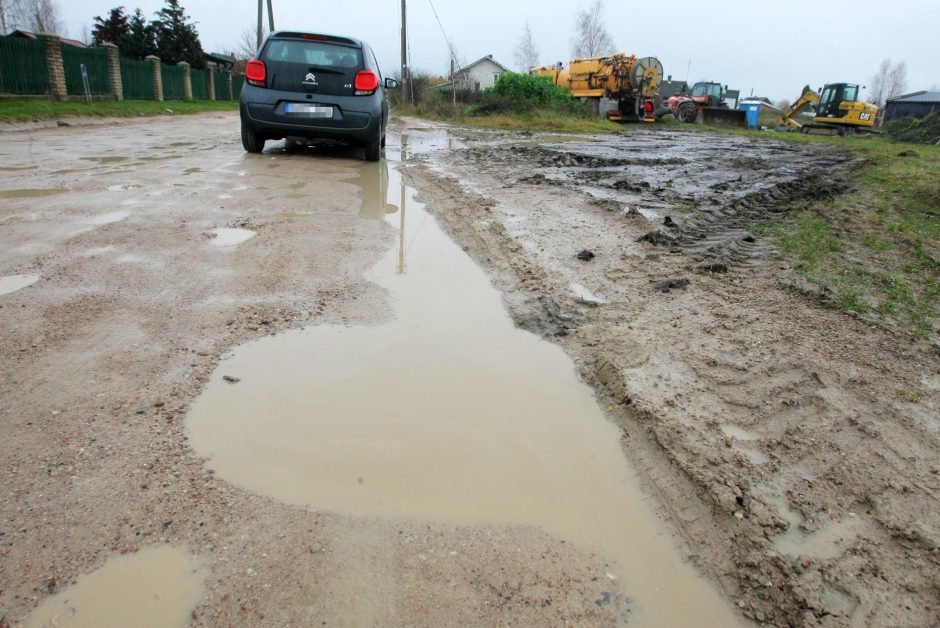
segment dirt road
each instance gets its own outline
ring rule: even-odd
[[[832,169],[852,166],[842,155],[732,137],[642,131],[598,141],[455,130],[399,119],[390,138],[389,165],[362,164],[353,150],[319,150],[246,156],[237,143],[237,116],[217,115],[125,123],[117,128],[69,128],[0,134],[0,425],[5,441],[0,528],[0,615],[15,626],[45,601],[54,617],[82,619],[55,595],[78,597],[90,571],[124,582],[133,557],[151,574],[198,573],[181,606],[192,625],[421,624],[667,624],[637,573],[675,581],[662,603],[694,613],[703,608],[718,626],[741,616],[778,625],[930,625],[940,620],[940,509],[936,507],[940,375],[936,350],[825,308],[803,294],[770,246],[748,230],[763,214],[839,191]],[[301,432],[312,402],[323,403],[331,441],[316,456],[347,452],[326,468],[295,466],[292,448],[319,437]],[[464,424],[486,416],[482,431],[414,424],[464,393],[463,407],[489,395],[497,409],[459,417]],[[568,358],[602,403],[576,407],[583,426],[549,420],[553,409],[584,402]],[[380,358],[390,366],[352,372],[338,386],[295,373],[341,373]],[[501,349],[522,361],[495,379],[485,361]],[[346,399],[355,399],[368,421],[344,432]],[[402,479],[373,474],[402,447]],[[511,426],[499,415],[522,416],[528,404],[546,423]],[[421,357],[439,354],[460,377],[444,377]],[[419,452],[407,451],[410,437],[381,448],[402,433],[429,440]],[[653,550],[633,567],[627,538]],[[379,356],[374,348],[395,328],[401,341]],[[403,397],[434,404],[397,415]],[[488,452],[478,467],[461,465],[479,451]],[[174,547],[186,556],[155,555],[155,547]],[[507,317],[479,268],[500,291]],[[428,278],[402,286],[397,276]]]

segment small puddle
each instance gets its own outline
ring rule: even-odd
[[[774,546],[779,552],[792,556],[809,556],[820,559],[831,559],[840,556],[848,546],[855,542],[867,527],[865,521],[857,516],[848,516],[840,520],[825,523],[822,527],[811,533],[807,533],[797,525],[791,525],[787,531],[774,539]]]
[[[202,597],[204,575],[193,557],[184,551],[168,547],[143,548],[139,553],[111,558],[98,570],[79,578],[76,583],[44,601],[29,617],[25,624],[26,628],[99,628],[103,626],[127,626],[160,628],[189,626],[191,620],[190,613]]]
[[[731,424],[723,424],[719,427],[724,434],[732,439],[731,449],[740,453],[751,461],[754,465],[762,465],[770,462],[770,458],[759,449],[755,442],[760,439],[758,435],[738,426]]]
[[[242,244],[256,235],[255,231],[239,228],[220,228],[212,230],[216,237],[209,241],[211,245],[219,247],[233,247]]]
[[[44,189],[24,189],[0,190],[0,199],[9,199],[36,198],[61,194],[69,191],[65,188],[46,188]]]
[[[79,158],[85,161],[92,161],[96,162],[100,164],[107,164],[123,162],[129,158],[122,156],[100,156],[98,157],[85,157]]]
[[[101,247],[95,247],[84,251],[80,253],[81,256],[87,258],[99,256],[108,254],[114,251],[115,247],[112,245]]]
[[[41,277],[41,275],[35,274],[25,274],[23,275],[15,275],[0,277],[0,295],[9,294],[21,289],[29,286],[37,282]]]
[[[570,286],[576,297],[576,299],[586,304],[595,305],[599,305],[608,303],[605,299],[595,294],[583,285],[577,282],[572,282]]]
[[[124,220],[130,216],[132,212],[125,210],[121,210],[98,215],[89,219],[88,224],[99,226],[119,222]]]
[[[30,170],[34,170],[39,168],[39,166],[7,166],[5,167],[0,167],[0,171],[7,172],[12,172]]]
[[[635,605],[631,620],[641,625],[731,626],[740,624],[717,592],[682,561],[649,508],[620,447],[620,432],[604,417],[590,389],[578,380],[570,358],[559,348],[515,327],[485,273],[447,236],[402,183],[397,170],[388,171],[392,192],[384,196],[383,164],[365,164],[358,180],[365,217],[381,216],[400,230],[398,242],[366,276],[387,291],[396,316],[391,323],[372,326],[317,326],[270,336],[241,346],[226,357],[187,416],[190,443],[223,478],[246,489],[291,503],[356,515],[454,523],[459,525],[514,524],[535,526],[601,554],[618,566],[611,570]],[[389,195],[401,205],[396,215],[390,215]]]

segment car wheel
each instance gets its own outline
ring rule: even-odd
[[[241,131],[241,137],[244,150],[250,153],[261,153],[264,147],[265,141],[260,135],[252,131],[242,124]]]
[[[386,134],[384,133],[382,134],[381,147],[384,148],[386,147]]]
[[[375,133],[377,134],[365,145],[365,157],[367,161],[374,162],[380,160],[382,147],[382,142],[381,129]]]

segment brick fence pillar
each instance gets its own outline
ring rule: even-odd
[[[64,67],[61,50],[61,40],[59,36],[49,33],[39,33],[38,37],[42,40],[45,47],[46,61],[48,70],[50,90],[53,96],[58,100],[65,100],[67,97],[67,92]]]
[[[225,70],[226,80],[227,100],[234,100],[233,89],[233,79],[231,70]]]
[[[109,71],[109,85],[112,93],[117,101],[121,101],[124,99],[123,90],[123,85],[121,73],[119,50],[115,44],[109,42],[105,42],[100,46],[106,50],[108,59]]]
[[[152,76],[154,96],[154,100],[159,101],[164,101],[161,67],[161,62],[158,56],[150,55],[144,58],[151,63],[152,69]]]
[[[210,101],[216,101],[215,84],[215,79],[216,69],[212,66],[207,67],[207,72],[209,84],[209,97]]]
[[[183,61],[176,64],[183,69],[183,96],[184,100],[189,101],[193,100],[193,96],[191,78],[191,65],[187,62]]]

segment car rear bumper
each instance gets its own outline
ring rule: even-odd
[[[252,131],[271,139],[286,137],[345,140],[363,144],[374,138],[382,124],[383,112],[380,97],[344,97],[309,95],[301,93],[271,90],[245,85],[241,94],[240,109],[242,123]],[[289,115],[284,112],[284,103],[315,104],[334,108],[332,119],[309,118],[298,115]]]

